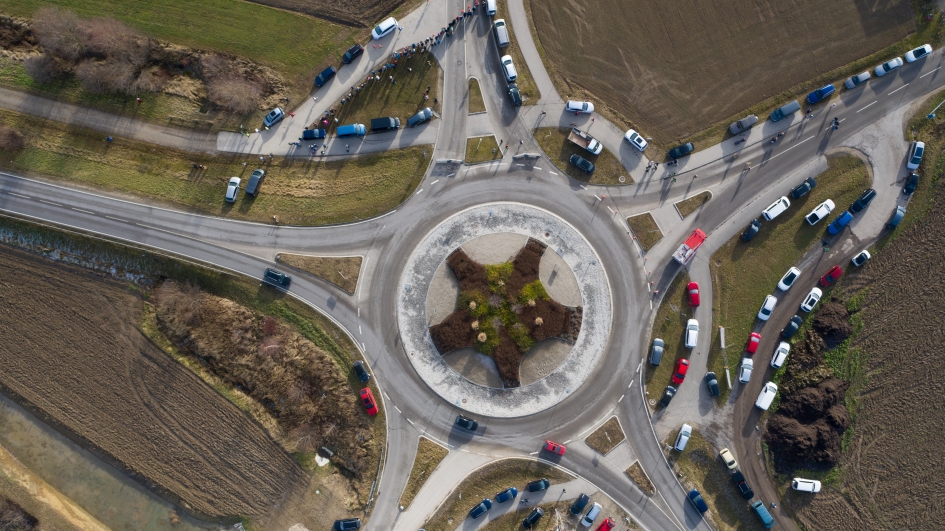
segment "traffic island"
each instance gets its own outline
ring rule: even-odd
[[[655,487],[638,461],[636,461],[624,472],[642,492],[648,496],[652,496],[656,491]]]
[[[449,453],[448,449],[425,437],[420,437],[414,463],[404,490],[400,499],[400,506],[405,508],[410,505],[425,482]]]
[[[626,438],[618,419],[614,415],[604,424],[585,439],[586,444],[599,453],[605,455]]]
[[[350,294],[354,294],[356,288],[362,261],[362,257],[323,257],[295,254],[279,253],[275,256],[277,262],[312,274],[339,287]]]
[[[473,77],[468,80],[468,114],[476,114],[486,112],[484,101],[478,79]]]
[[[645,252],[652,248],[661,239],[663,235],[653,216],[648,212],[647,212],[627,218],[627,222],[632,232],[634,238]]]
[[[534,135],[538,143],[549,159],[553,163],[563,172],[574,179],[594,185],[609,185],[630,184],[634,182],[629,172],[615,156],[606,148],[602,148],[599,154],[595,154],[569,140],[569,136],[573,132],[573,128],[549,127],[535,129]],[[576,154],[594,164],[594,172],[589,174],[570,163],[571,156]]]
[[[684,219],[694,212],[701,209],[712,197],[712,193],[709,191],[705,191],[679,202],[675,203],[675,207],[680,216]]]
[[[504,156],[494,136],[489,134],[488,136],[475,137],[467,138],[466,147],[464,162],[468,164],[473,164],[501,159]]]

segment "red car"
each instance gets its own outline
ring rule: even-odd
[[[554,442],[550,440],[546,440],[544,448],[545,450],[554,454],[560,455],[564,455],[566,450],[565,446]]]
[[[700,300],[699,287],[697,282],[691,282],[687,285],[687,289],[689,301],[691,307],[698,307],[700,304]]]
[[[842,269],[839,265],[835,265],[823,276],[821,278],[819,282],[822,287],[827,287],[834,283],[843,273]]]
[[[360,392],[360,397],[365,408],[368,414],[372,416],[377,415],[378,410],[374,396],[369,388],[363,388]]]
[[[677,361],[676,365],[672,379],[673,384],[680,385],[683,381],[685,377],[689,367],[689,360],[684,358]]]
[[[746,344],[745,351],[750,354],[754,354],[758,347],[761,340],[760,334],[756,332],[752,332],[749,337],[748,341]]]
[[[615,526],[615,521],[611,518],[607,517],[596,529],[596,531],[611,531]]]

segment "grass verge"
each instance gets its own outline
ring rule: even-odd
[[[583,514],[575,516],[568,511],[573,500],[568,499],[559,501],[543,503],[535,505],[526,505],[509,512],[481,527],[478,531],[522,531],[522,520],[536,507],[540,507],[544,511],[544,515],[530,531],[558,531],[558,518],[560,518],[562,526],[559,531],[582,529],[577,525]],[[602,507],[600,514],[590,529],[596,529],[605,518],[612,518],[623,529],[641,529],[634,520],[608,498],[599,495],[592,498],[592,502],[600,503]]]
[[[600,155],[595,155],[568,140],[571,128],[550,128],[537,128],[534,132],[536,140],[552,162],[564,173],[575,179],[589,184],[602,185],[631,184],[633,180],[629,173],[622,164],[607,148],[603,149]],[[577,154],[593,163],[595,167],[594,173],[589,175],[568,162],[572,154]],[[622,176],[626,180],[623,182],[618,181]]]
[[[134,197],[144,201],[202,214],[260,222],[272,222],[274,214],[282,224],[317,225],[348,222],[375,216],[391,210],[407,198],[420,182],[428,164],[425,152],[433,151],[427,145],[334,161],[293,158],[276,158],[262,163],[266,176],[256,199],[241,192],[233,205],[223,200],[227,181],[233,176],[242,177],[244,185],[259,162],[257,157],[232,154],[210,155],[185,152],[120,138],[108,143],[101,133],[0,109],[0,121],[12,125],[24,135],[26,146],[23,150],[0,158],[0,169],[35,177],[48,178]],[[208,166],[205,170],[194,170],[194,162]]]
[[[467,476],[459,486],[455,488],[425,524],[423,528],[429,531],[451,531],[457,527],[474,505],[485,498],[489,498],[511,486],[516,486],[520,491],[529,480],[548,478],[552,483],[570,481],[571,476],[559,469],[537,461],[521,459],[505,459],[487,465]]]
[[[627,222],[636,240],[637,240],[644,252],[648,251],[661,239],[663,235],[650,212],[646,212],[641,214],[627,218]]]
[[[599,453],[605,455],[611,451],[616,445],[623,441],[626,437],[616,417],[612,417],[603,425],[588,436],[585,440],[586,444]]]
[[[484,102],[484,101],[478,79],[474,78],[470,78],[468,81],[468,113],[473,114],[487,111]]]
[[[352,257],[322,257],[283,253],[279,253],[275,256],[277,262],[308,272],[339,287],[348,293],[353,294],[356,288],[362,262],[362,257],[358,256]]]
[[[718,327],[725,327],[730,358],[727,365],[735,368],[739,363],[740,349],[754,326],[758,309],[765,296],[774,292],[781,276],[818,242],[824,233],[826,221],[814,226],[808,224],[802,219],[812,208],[828,198],[832,199],[839,209],[848,206],[865,189],[870,186],[870,178],[866,166],[859,158],[843,155],[828,158],[828,170],[817,177],[817,186],[803,198],[793,201],[789,210],[771,222],[766,222],[756,237],[749,243],[741,242],[739,234],[733,237],[713,254],[710,264],[714,292],[713,323],[719,325],[708,332],[712,334],[708,365],[710,370],[721,376],[726,364],[718,339]],[[730,390],[723,387],[720,400],[725,401]],[[828,220],[839,214],[838,209]]]
[[[707,190],[696,195],[674,204],[682,218],[685,218],[697,210],[698,210],[710,200],[713,194]]]
[[[499,57],[506,55],[511,55],[517,75],[516,83],[518,87],[523,100],[522,105],[534,105],[541,97],[539,90],[531,74],[520,48],[517,43],[511,23],[507,7],[505,2],[497,2],[497,15],[490,20],[504,19],[509,33],[509,38],[511,43],[507,48],[498,50]]]
[[[406,486],[398,504],[406,508],[410,505],[425,482],[443,459],[448,455],[449,450],[427,438],[420,437],[417,453]]]
[[[683,338],[686,322],[692,315],[692,310],[689,306],[685,287],[690,280],[684,271],[675,277],[667,290],[659,307],[654,322],[652,335],[654,339],[659,338],[664,341],[664,353],[659,367],[649,363],[651,350],[647,351],[645,357],[645,377],[647,397],[650,400],[658,400],[662,395],[663,391],[667,385],[671,385],[671,376],[677,360],[689,357],[692,351],[685,347]]]
[[[465,157],[465,162],[469,164],[501,159],[503,154],[496,140],[493,135],[479,137],[472,137],[467,139]]]
[[[635,461],[624,473],[648,496],[652,496],[656,491],[655,487],[650,480],[640,464],[639,461]]]

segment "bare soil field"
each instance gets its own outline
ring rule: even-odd
[[[0,347],[0,388],[54,427],[146,486],[193,513],[214,517],[263,515],[288,494],[304,487],[307,479],[301,467],[252,420],[151,343],[136,329],[142,302],[121,285],[82,270],[53,263],[5,246],[0,256],[0,276],[4,300],[0,308],[0,336],[5,338]],[[24,277],[30,282],[13,282]]]
[[[852,0],[837,0],[832,2],[760,0],[748,2],[629,2],[618,0],[565,0],[549,2],[528,2],[543,58],[563,99],[592,97],[599,110],[654,138],[657,144],[666,144],[692,134],[798,84],[888,46],[916,29],[912,5],[908,0],[871,3]]]

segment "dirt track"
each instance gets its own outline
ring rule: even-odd
[[[304,487],[305,473],[261,428],[205,384],[150,343],[136,328],[142,303],[120,285],[75,268],[64,266],[3,246],[0,257],[0,385],[54,426],[165,497],[179,500],[193,512],[213,516],[265,514],[288,493]]]

